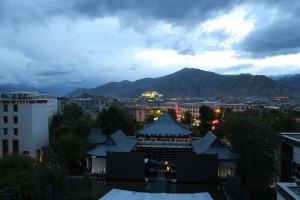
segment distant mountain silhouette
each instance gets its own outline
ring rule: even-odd
[[[287,75],[275,77],[271,77],[274,78],[272,79],[279,83],[286,86],[290,87],[299,91],[300,91],[300,74],[293,74],[291,75]]]
[[[131,97],[138,96],[142,93],[148,90],[155,90],[167,97],[271,97],[281,95],[285,95],[298,97],[300,96],[300,92],[288,87],[282,85],[265,76],[259,75],[254,76],[249,74],[233,75],[221,75],[211,72],[190,68],[185,68],[172,74],[157,78],[147,78],[138,80],[133,82],[129,81],[115,82],[108,83],[98,87],[90,89],[78,89],[68,94],[67,96],[77,96],[83,93],[98,95],[120,97]]]
[[[0,92],[3,94],[5,94],[18,91],[36,91],[40,93],[45,93],[52,94],[57,96],[61,96],[75,89],[73,88],[75,87],[68,87],[59,85],[59,86],[40,87],[36,86],[36,87],[29,86],[25,84],[1,84],[0,87]]]

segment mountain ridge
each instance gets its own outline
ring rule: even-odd
[[[183,69],[168,75],[156,78],[145,78],[134,81],[111,82],[91,89],[78,89],[68,94],[67,96],[77,96],[83,93],[98,95],[120,97],[132,97],[137,96],[148,90],[155,90],[167,97],[216,97],[220,96],[227,97],[266,97],[282,95],[300,97],[300,89],[299,91],[283,85],[263,75],[252,75],[248,74],[234,75],[221,75],[216,73],[193,68],[183,68]]]

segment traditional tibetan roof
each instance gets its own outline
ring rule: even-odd
[[[201,139],[192,141],[192,145],[196,154],[217,154],[219,160],[229,160],[238,158],[238,156],[227,146],[216,137],[213,133],[209,132]]]
[[[206,151],[213,143],[217,138],[214,134],[209,131],[202,139],[194,141],[192,141],[192,144],[196,153],[199,154],[200,154]]]
[[[151,136],[149,135],[159,135],[163,136],[164,135],[175,136],[190,135],[191,133],[190,129],[186,126],[178,122],[172,118],[168,112],[164,112],[158,119],[157,121],[147,125],[142,129],[136,132],[140,133],[139,134]]]
[[[106,153],[109,152],[130,152],[134,147],[137,143],[138,141],[135,139],[127,137],[123,132],[123,131],[120,130],[111,135],[109,137],[103,145],[100,145],[94,149],[86,152],[90,155],[101,157],[106,157]]]
[[[92,128],[88,138],[87,137],[88,142],[93,143],[99,144],[104,143],[107,139],[108,137],[102,133],[102,129],[98,128]]]
[[[132,150],[135,145],[137,144],[138,140],[131,138],[130,138],[124,134],[124,133],[121,129],[110,136],[111,138],[116,144],[120,150],[124,152],[128,152]]]

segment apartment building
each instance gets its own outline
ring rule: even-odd
[[[11,154],[22,154],[40,160],[42,157],[42,147],[48,145],[49,141],[49,133],[48,128],[49,122],[57,110],[57,102],[56,98],[43,96],[34,95],[29,93],[22,92],[20,93],[15,93],[8,95],[8,98],[0,99],[0,157]]]

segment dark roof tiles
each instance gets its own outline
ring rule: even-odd
[[[119,130],[110,136],[103,145],[100,145],[96,147],[96,148],[86,152],[90,155],[102,157],[106,157],[106,153],[109,152],[130,152],[138,142],[136,139],[130,138],[129,137],[125,135],[123,131]]]
[[[190,135],[191,133],[190,129],[187,126],[177,122],[177,121],[172,118],[168,112],[164,112],[158,119],[157,121],[148,125],[147,125],[142,129],[138,131],[139,134],[146,135],[166,135],[175,136]]]

